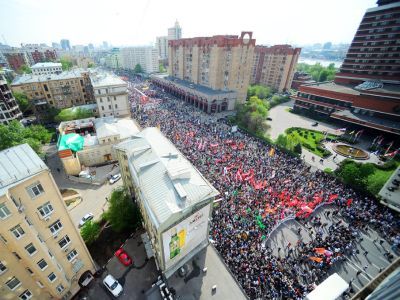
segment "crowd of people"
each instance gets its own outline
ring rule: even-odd
[[[361,232],[373,228],[379,232],[383,238],[390,242],[399,239],[399,219],[387,209],[377,204],[374,199],[358,194],[335,179],[321,171],[311,172],[309,167],[298,157],[293,156],[243,132],[233,132],[227,122],[204,113],[155,87],[151,88],[157,90],[158,105],[148,110],[144,110],[146,103],[134,104],[134,115],[142,127],[154,126],[159,128],[214,186],[220,193],[221,199],[214,209],[210,234],[214,244],[238,282],[251,299],[302,299],[319,283],[327,277],[331,268],[346,256],[354,254],[356,244]],[[274,245],[268,241],[273,227],[289,218],[295,218],[308,229],[312,237],[310,242],[306,243],[301,239],[301,228],[298,232],[300,240],[294,245],[289,244],[283,249],[278,248],[278,255],[274,254]],[[324,205],[329,205],[330,209],[327,213],[332,222],[330,226],[317,217],[313,210]],[[133,96],[131,101],[140,101]]]

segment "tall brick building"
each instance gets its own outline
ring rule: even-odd
[[[251,74],[251,84],[260,84],[268,86],[280,92],[290,90],[292,82],[298,59],[302,48],[295,48],[289,45],[275,45],[270,47],[264,46],[255,46],[253,66]]]
[[[346,122],[351,126],[355,125],[400,136],[400,1],[386,0],[378,0],[377,6],[367,10],[356,33],[343,63],[333,82],[328,82],[305,85],[300,86],[298,93],[293,97],[295,101],[294,108],[295,110],[328,117]]]

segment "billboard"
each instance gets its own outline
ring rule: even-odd
[[[166,270],[178,262],[183,258],[191,251],[206,239],[207,239],[208,229],[208,219],[210,211],[210,205],[207,205],[179,223],[162,233],[163,248],[163,252]]]

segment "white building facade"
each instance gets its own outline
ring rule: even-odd
[[[161,36],[156,38],[156,46],[158,51],[159,57],[159,59],[168,59],[168,37],[166,36]]]
[[[130,107],[128,97],[127,83],[118,77],[110,74],[102,73],[102,74],[91,76],[91,80],[94,94],[98,108],[99,116],[102,117],[106,117],[110,116],[119,117],[130,116]]]
[[[122,68],[127,69],[134,70],[136,65],[139,64],[146,73],[153,73],[159,71],[158,56],[158,49],[150,46],[142,46],[140,47],[132,47],[122,48],[121,51]]]
[[[43,75],[54,74],[58,74],[62,72],[62,64],[60,63],[46,62],[44,63],[38,63],[34,65],[31,67],[33,76],[34,75]]]

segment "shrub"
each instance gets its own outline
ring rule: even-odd
[[[293,151],[298,154],[301,154],[302,152],[302,148],[300,143],[297,143],[294,148]]]
[[[325,173],[330,174],[334,174],[333,170],[330,168],[325,168],[324,171]]]
[[[83,239],[87,245],[89,245],[95,241],[98,237],[100,233],[100,227],[98,223],[91,220],[84,224],[85,225],[81,228],[80,232]]]

